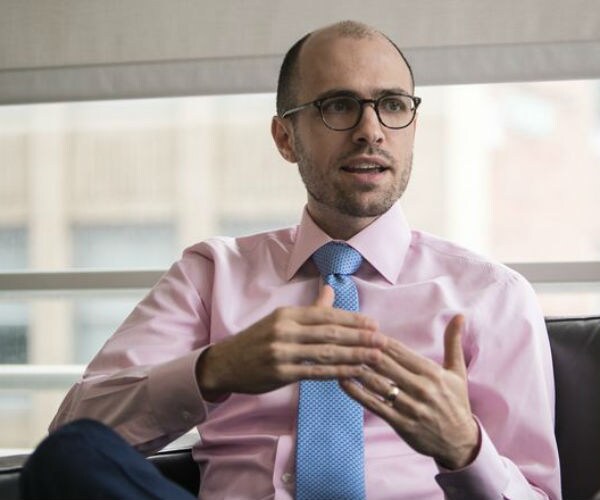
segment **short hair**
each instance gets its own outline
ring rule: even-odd
[[[299,87],[298,62],[300,52],[305,42],[314,32],[309,32],[292,45],[285,55],[280,69],[277,88],[276,101],[276,108],[278,116],[282,116],[284,112],[298,105],[296,101]],[[414,89],[414,77],[412,69],[408,61],[398,46],[386,35],[365,24],[354,21],[343,21],[332,25],[339,35],[359,39],[366,38],[375,34],[379,34],[389,41],[399,54],[408,68],[410,74],[411,82]]]

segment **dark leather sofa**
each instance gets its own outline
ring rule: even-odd
[[[546,319],[551,344],[556,384],[556,434],[561,463],[563,500],[592,500],[600,490],[600,317],[560,318]],[[181,484],[190,491],[196,493],[199,486],[198,468],[192,459],[189,450],[161,452],[149,458],[168,477]],[[21,466],[27,456],[0,458],[0,500],[18,500],[18,482]]]

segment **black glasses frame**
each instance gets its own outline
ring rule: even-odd
[[[375,99],[364,99],[351,95],[336,95],[318,99],[295,107],[284,112],[280,118],[287,118],[292,114],[312,106],[316,107],[319,111],[322,120],[326,127],[335,131],[346,131],[355,128],[360,122],[363,116],[365,104],[372,104],[380,124],[389,129],[397,130],[408,127],[414,120],[417,109],[422,101],[420,97],[402,93],[393,93],[384,95]],[[326,101],[340,97],[351,98],[358,103],[360,111],[356,121],[353,125],[345,128],[335,128],[328,124],[323,114],[322,104]],[[393,96],[400,96],[409,98],[413,101],[412,116],[406,125],[395,127],[390,126],[384,123],[379,112],[379,105],[382,100]]]

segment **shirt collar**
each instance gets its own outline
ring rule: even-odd
[[[411,239],[411,232],[400,205],[396,203],[389,210],[360,232],[346,242],[354,248],[387,280],[391,283],[397,282]],[[288,264],[286,275],[287,280],[291,279],[316,250],[333,239],[322,230],[314,221],[305,207]]]

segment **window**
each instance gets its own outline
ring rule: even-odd
[[[4,301],[0,295],[0,364],[27,363],[27,355],[28,308],[26,304],[13,301],[8,297]],[[0,229],[0,261],[5,269],[24,269],[27,265],[27,235],[25,229],[21,227],[12,227],[8,226]]]
[[[3,106],[0,111],[0,272],[72,272],[121,270],[130,276],[145,269],[165,270],[187,245],[214,235],[238,235],[297,223],[306,197],[295,166],[280,159],[269,133],[275,98],[272,94]],[[597,103],[598,81],[576,81],[450,86],[416,88],[423,101],[419,113],[412,180],[402,202],[412,227],[432,232],[508,263],[600,261],[600,218],[596,217],[600,187]],[[4,428],[15,432],[1,434],[0,448],[32,446],[40,438],[72,378],[125,317],[145,291],[136,290],[21,292],[16,298],[10,290],[0,294],[0,363],[52,366],[55,384],[45,389],[0,390],[0,404],[14,409],[1,418]],[[593,313],[600,307],[600,291],[590,286],[582,289],[562,286],[538,288],[546,314]]]
[[[102,267],[106,268],[123,267],[128,269],[145,268],[167,268],[177,255],[174,246],[174,228],[167,224],[148,224],[141,226],[100,226],[82,227],[78,226],[73,228],[73,267],[92,268]],[[110,296],[94,297],[87,296],[73,299],[73,326],[72,330],[73,362],[86,365],[110,335],[126,317],[141,297],[136,295],[111,294]]]

